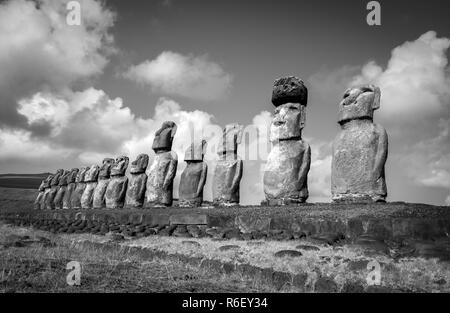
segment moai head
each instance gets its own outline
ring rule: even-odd
[[[100,167],[97,165],[92,165],[87,172],[86,172],[84,181],[87,182],[93,182],[97,181],[99,173]]]
[[[38,191],[44,191],[45,187],[46,180],[45,179],[41,181],[41,183],[38,188]]]
[[[52,186],[57,186],[59,183],[59,181],[64,172],[64,170],[62,169],[58,169],[56,173],[53,177],[50,184]]]
[[[66,186],[68,183],[68,177],[69,177],[71,172],[67,170],[64,170],[63,174],[60,176],[58,185],[61,186]]]
[[[184,160],[187,162],[196,162],[203,161],[204,156],[206,152],[207,143],[206,140],[202,140],[198,142],[194,142],[186,149],[185,154]]]
[[[79,169],[77,168],[72,168],[70,172],[68,179],[67,177],[67,182],[70,183],[75,183],[77,181],[77,177],[79,172]]]
[[[44,186],[44,188],[50,188],[51,181],[52,181],[54,176],[55,175],[51,174],[45,179]]]
[[[240,144],[242,139],[243,131],[243,126],[238,124],[230,124],[226,125],[223,131],[223,135],[221,144],[219,145],[218,154],[223,157],[226,156],[235,157],[237,154],[238,144]]]
[[[356,119],[373,119],[373,111],[380,107],[380,88],[376,86],[372,85],[363,85],[363,86],[348,88],[344,94],[343,99],[339,105],[339,114],[338,123],[343,124],[348,121]]]
[[[170,151],[172,146],[173,139],[176,133],[177,127],[177,126],[174,122],[170,121],[165,121],[162,125],[160,129],[155,133],[155,137],[153,143],[152,148],[155,152],[164,151]]]
[[[281,140],[286,140],[296,138],[300,139],[302,134],[302,129],[304,128],[306,115],[305,110],[307,103],[307,89],[304,85],[303,81],[298,78],[293,76],[277,79],[274,83],[272,98],[272,102],[276,107],[270,130],[270,141],[273,142]]]
[[[114,159],[110,158],[106,158],[104,159],[103,160],[101,168],[100,166],[98,177],[101,178],[109,178],[110,176],[111,167],[112,167],[115,161]]]
[[[85,177],[86,173],[89,169],[89,167],[81,167],[78,173],[77,174],[76,181],[77,183],[84,182],[85,182]]]
[[[143,173],[145,172],[148,165],[149,160],[149,156],[146,154],[139,154],[135,160],[131,163],[131,167],[130,172],[132,174],[138,174]]]
[[[124,176],[129,163],[129,158],[126,156],[121,156],[117,157],[113,166],[112,166],[110,175],[113,176]]]

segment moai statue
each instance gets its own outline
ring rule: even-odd
[[[308,191],[307,178],[310,167],[311,159],[311,150],[309,144],[302,139],[302,130],[305,124],[305,111],[307,103],[307,89],[304,85],[303,81],[296,77],[290,76],[277,79],[274,83],[272,98],[272,103],[276,107],[270,129],[270,140],[272,144],[272,148],[268,156],[263,178],[265,198],[267,199],[260,204],[265,205],[293,205],[304,203],[307,199],[309,195]]]
[[[70,206],[71,204],[71,209],[81,209],[81,198],[83,193],[86,186],[85,179],[86,174],[89,170],[89,167],[81,167],[76,177],[76,186],[74,190],[71,195]]]
[[[105,196],[106,190],[110,180],[110,176],[111,168],[114,164],[115,160],[111,158],[105,158],[103,161],[99,171],[98,177],[98,181],[94,191],[93,198],[93,209],[100,209],[105,207]]]
[[[54,175],[52,174],[50,174],[46,179],[43,186],[44,190],[44,193],[40,201],[40,209],[42,210],[46,209],[47,198],[50,192],[51,185],[50,185]]]
[[[98,165],[92,165],[85,175],[85,180],[86,186],[83,192],[81,199],[81,205],[82,209],[91,209],[93,206],[93,197],[94,191],[97,185],[98,176],[100,168]]]
[[[147,168],[149,160],[149,156],[146,154],[139,154],[136,159],[136,160],[131,163],[131,167],[130,172],[131,176],[126,193],[125,206],[132,208],[140,208],[144,205],[145,194],[147,179],[147,175],[145,172]]]
[[[373,122],[373,112],[380,107],[380,89],[373,85],[365,85],[359,87],[351,88],[346,91],[343,99],[339,105],[339,113],[338,122],[341,126],[341,130],[334,140],[333,145],[331,180],[332,202],[385,202],[387,191],[385,179],[385,164],[388,152],[388,138],[385,128]]]
[[[173,140],[178,126],[173,121],[167,121],[162,124],[160,129],[155,133],[155,137],[153,143],[152,148],[156,154],[149,169],[146,190],[144,207],[148,208],[152,207],[171,206],[173,201],[173,181],[176,173],[178,160],[177,154],[171,150]]]
[[[241,141],[243,132],[243,126],[236,124],[229,124],[224,127],[222,143],[218,150],[219,158],[214,171],[213,184],[213,205],[218,206],[234,206],[239,205],[240,197],[239,188],[240,190],[240,181],[242,177],[243,167],[243,161],[238,157],[237,152],[238,145]]]
[[[181,176],[179,187],[179,207],[197,207],[202,205],[203,199],[203,189],[206,181],[207,173],[207,164],[203,161],[207,144],[205,140],[200,141],[202,142],[194,142],[186,150],[184,159],[187,164]]]
[[[64,195],[63,200],[63,209],[70,209],[71,207],[71,197],[76,188],[76,179],[80,170],[77,168],[72,168],[74,169],[71,169],[70,173],[67,178],[67,188]]]
[[[45,189],[46,179],[43,179],[38,189],[38,191],[39,191],[36,199],[35,200],[34,205],[34,209],[36,210],[40,210],[41,208],[41,203],[43,196],[44,198],[44,193]]]
[[[59,187],[59,181],[61,176],[63,175],[64,171],[63,169],[59,169],[53,177],[50,183],[50,190],[46,198],[46,209],[50,210],[54,210],[55,208],[54,200],[58,191]]]
[[[67,191],[67,184],[68,184],[67,180],[70,175],[70,171],[65,170],[59,179],[59,183],[58,184],[59,188],[56,195],[54,199],[54,205],[56,209],[63,209],[63,202],[64,196]]]
[[[125,173],[127,169],[129,162],[129,158],[125,156],[121,156],[116,159],[114,164],[111,169],[110,175],[111,177],[106,190],[105,195],[105,200],[106,208],[111,209],[123,208],[125,200],[126,192],[128,183],[128,179]]]

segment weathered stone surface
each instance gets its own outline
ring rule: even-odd
[[[131,172],[131,177],[129,181],[126,195],[125,206],[132,208],[139,208],[143,206],[145,198],[145,194],[147,179],[147,175],[145,172],[147,168],[149,160],[149,156],[146,154],[141,154],[137,156],[136,160],[131,163],[131,167],[130,174]]]
[[[64,173],[64,169],[59,169],[53,177],[50,183],[50,190],[46,198],[46,209],[51,210],[55,209],[55,207],[54,200],[58,191],[59,187],[59,181],[61,177]]]
[[[87,173],[86,172],[85,178],[86,186],[83,192],[81,199],[81,205],[83,209],[91,209],[93,206],[93,197],[94,191],[97,185],[97,181],[100,168],[98,165],[92,165]]]
[[[89,169],[89,167],[81,167],[76,177],[76,186],[71,195],[71,197],[70,204],[72,209],[80,209],[81,207],[81,198],[83,193],[86,186],[85,180],[85,176],[87,172]]]
[[[383,127],[373,122],[373,111],[379,108],[380,102],[380,89],[372,84],[359,87],[351,88],[345,92],[344,97],[339,106],[339,123],[342,129],[333,142],[331,185],[332,198],[333,202],[370,202],[385,201],[387,194],[384,169],[388,151],[388,139],[386,131]]]
[[[162,206],[171,206],[173,201],[173,180],[175,177],[178,161],[177,153],[171,151],[172,143],[177,128],[176,123],[169,121],[163,123],[162,127],[156,132],[152,148],[156,154],[148,172],[148,176],[145,197],[144,207],[146,208]]]
[[[237,124],[229,124],[224,128],[222,143],[218,151],[219,157],[215,168],[213,180],[213,204],[217,206],[234,206],[239,204],[240,198],[239,190],[240,186],[240,181],[242,177],[243,167],[243,162],[237,155],[237,148],[242,139],[243,127]]]
[[[106,190],[105,195],[105,204],[107,209],[113,209],[122,208],[124,205],[128,180],[127,176],[124,176],[129,163],[129,158],[125,156],[121,156],[116,159],[114,164],[111,169],[111,177]]]
[[[110,176],[111,168],[114,164],[115,160],[111,158],[106,158],[102,160],[102,165],[99,172],[97,184],[94,190],[93,199],[93,208],[96,209],[104,208],[106,206],[105,201],[105,196],[106,190],[110,180]]]
[[[199,143],[192,143],[185,152],[185,160],[187,164],[181,176],[179,187],[179,207],[196,207],[201,206],[203,199],[203,189],[206,181],[207,173],[207,164],[203,162],[206,146],[206,141],[204,139]]]
[[[65,170],[61,176],[60,177],[58,185],[58,190],[54,199],[54,204],[56,209],[63,209],[63,201],[65,194],[67,190],[68,179],[71,173],[70,171]]]
[[[292,76],[284,77],[275,80],[273,89],[272,94],[272,102],[275,106],[279,106],[288,103],[299,103],[306,106],[307,104],[308,92],[302,80],[296,77]]]
[[[40,201],[40,209],[42,210],[46,209],[46,204],[48,195],[50,191],[50,186],[51,180],[52,180],[54,175],[49,175],[45,181],[43,188],[44,188],[44,193]]]
[[[66,180],[67,184],[67,186],[66,190],[64,194],[63,201],[62,205],[63,209],[71,209],[71,198],[72,194],[76,188],[76,178],[78,174],[79,170],[78,168],[72,168]]]
[[[46,183],[46,179],[43,179],[38,189],[38,194],[36,198],[33,206],[35,210],[40,210],[41,208],[41,202],[44,196],[45,187]]]
[[[276,81],[274,87],[274,92],[277,96],[278,102],[274,103],[277,107],[274,114],[270,129],[270,140],[273,145],[271,152],[269,153],[263,178],[264,186],[264,191],[266,199],[262,204],[269,205],[287,205],[301,203],[305,202],[309,195],[307,184],[307,176],[310,168],[311,158],[311,150],[308,144],[302,140],[302,130],[305,124],[305,111],[307,96],[306,98],[307,90],[302,81],[294,77],[286,77]],[[291,93],[295,91],[304,96],[293,96]]]

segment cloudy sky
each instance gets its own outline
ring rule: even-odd
[[[211,139],[223,125],[235,122],[259,131],[260,138],[249,137],[241,144],[240,153],[245,160],[241,191],[242,204],[258,203],[263,197],[261,177],[265,157],[263,151],[255,156],[245,152],[264,145],[267,126],[274,108],[270,102],[273,80],[284,75],[296,75],[304,80],[309,90],[309,98],[304,136],[312,148],[312,167],[309,175],[310,201],[328,202],[330,194],[331,143],[339,129],[336,119],[339,100],[348,85],[370,82],[379,85],[382,93],[381,108],[375,114],[375,120],[386,128],[389,135],[389,155],[386,167],[389,201],[403,201],[450,205],[450,72],[448,64],[450,39],[449,1],[381,1],[381,26],[368,26],[366,0],[320,1],[205,1],[195,0],[111,1],[81,0],[81,25],[67,25],[67,0],[0,0],[0,173],[36,173],[99,163],[103,157],[125,154],[133,158],[140,153],[152,155],[151,146],[154,132],[166,120],[174,120],[179,126],[173,148],[179,154],[179,172],[184,169],[183,153],[190,140],[190,125]],[[204,198],[211,200],[211,177],[214,165],[214,150],[210,151],[208,159],[210,170]]]

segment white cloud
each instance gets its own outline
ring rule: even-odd
[[[219,99],[225,95],[231,86],[232,76],[224,71],[220,65],[209,60],[207,56],[202,56],[184,55],[169,51],[164,51],[155,59],[150,61],[148,60],[138,65],[130,67],[124,75],[127,78],[142,84],[151,86],[154,91],[164,94],[181,96],[193,99],[206,101]]]
[[[448,196],[447,197],[445,201],[445,204],[448,206],[450,206],[450,195]]]

